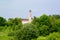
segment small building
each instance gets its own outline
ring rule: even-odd
[[[32,20],[32,12],[33,11],[29,10],[29,15],[28,19],[22,19],[22,24],[30,23]]]
[[[22,24],[24,24],[29,23],[29,19],[22,19]]]

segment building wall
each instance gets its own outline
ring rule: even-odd
[[[22,25],[23,24],[29,23],[29,21],[22,21]]]

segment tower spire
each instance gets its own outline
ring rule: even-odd
[[[31,22],[32,18],[32,10],[29,10],[29,22]]]

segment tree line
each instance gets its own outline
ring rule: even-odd
[[[21,18],[9,18],[8,20],[4,19],[6,18],[0,17],[0,31],[4,31],[7,30],[8,29],[9,30],[7,34],[8,37],[13,37],[9,39],[12,40],[60,40],[60,15],[49,15],[49,16],[45,14],[43,14],[43,15],[39,17],[35,17],[34,15],[34,17],[31,22],[32,23],[24,24],[23,26]],[[6,31],[6,32],[7,32],[8,31]]]

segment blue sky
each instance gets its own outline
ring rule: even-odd
[[[56,14],[60,14],[60,0],[0,0],[0,16],[4,17],[8,19],[9,18],[21,17],[22,18],[28,18],[28,13],[30,12],[28,12],[31,8],[32,12],[32,16],[37,16],[38,17],[45,13],[45,14],[49,15]]]

